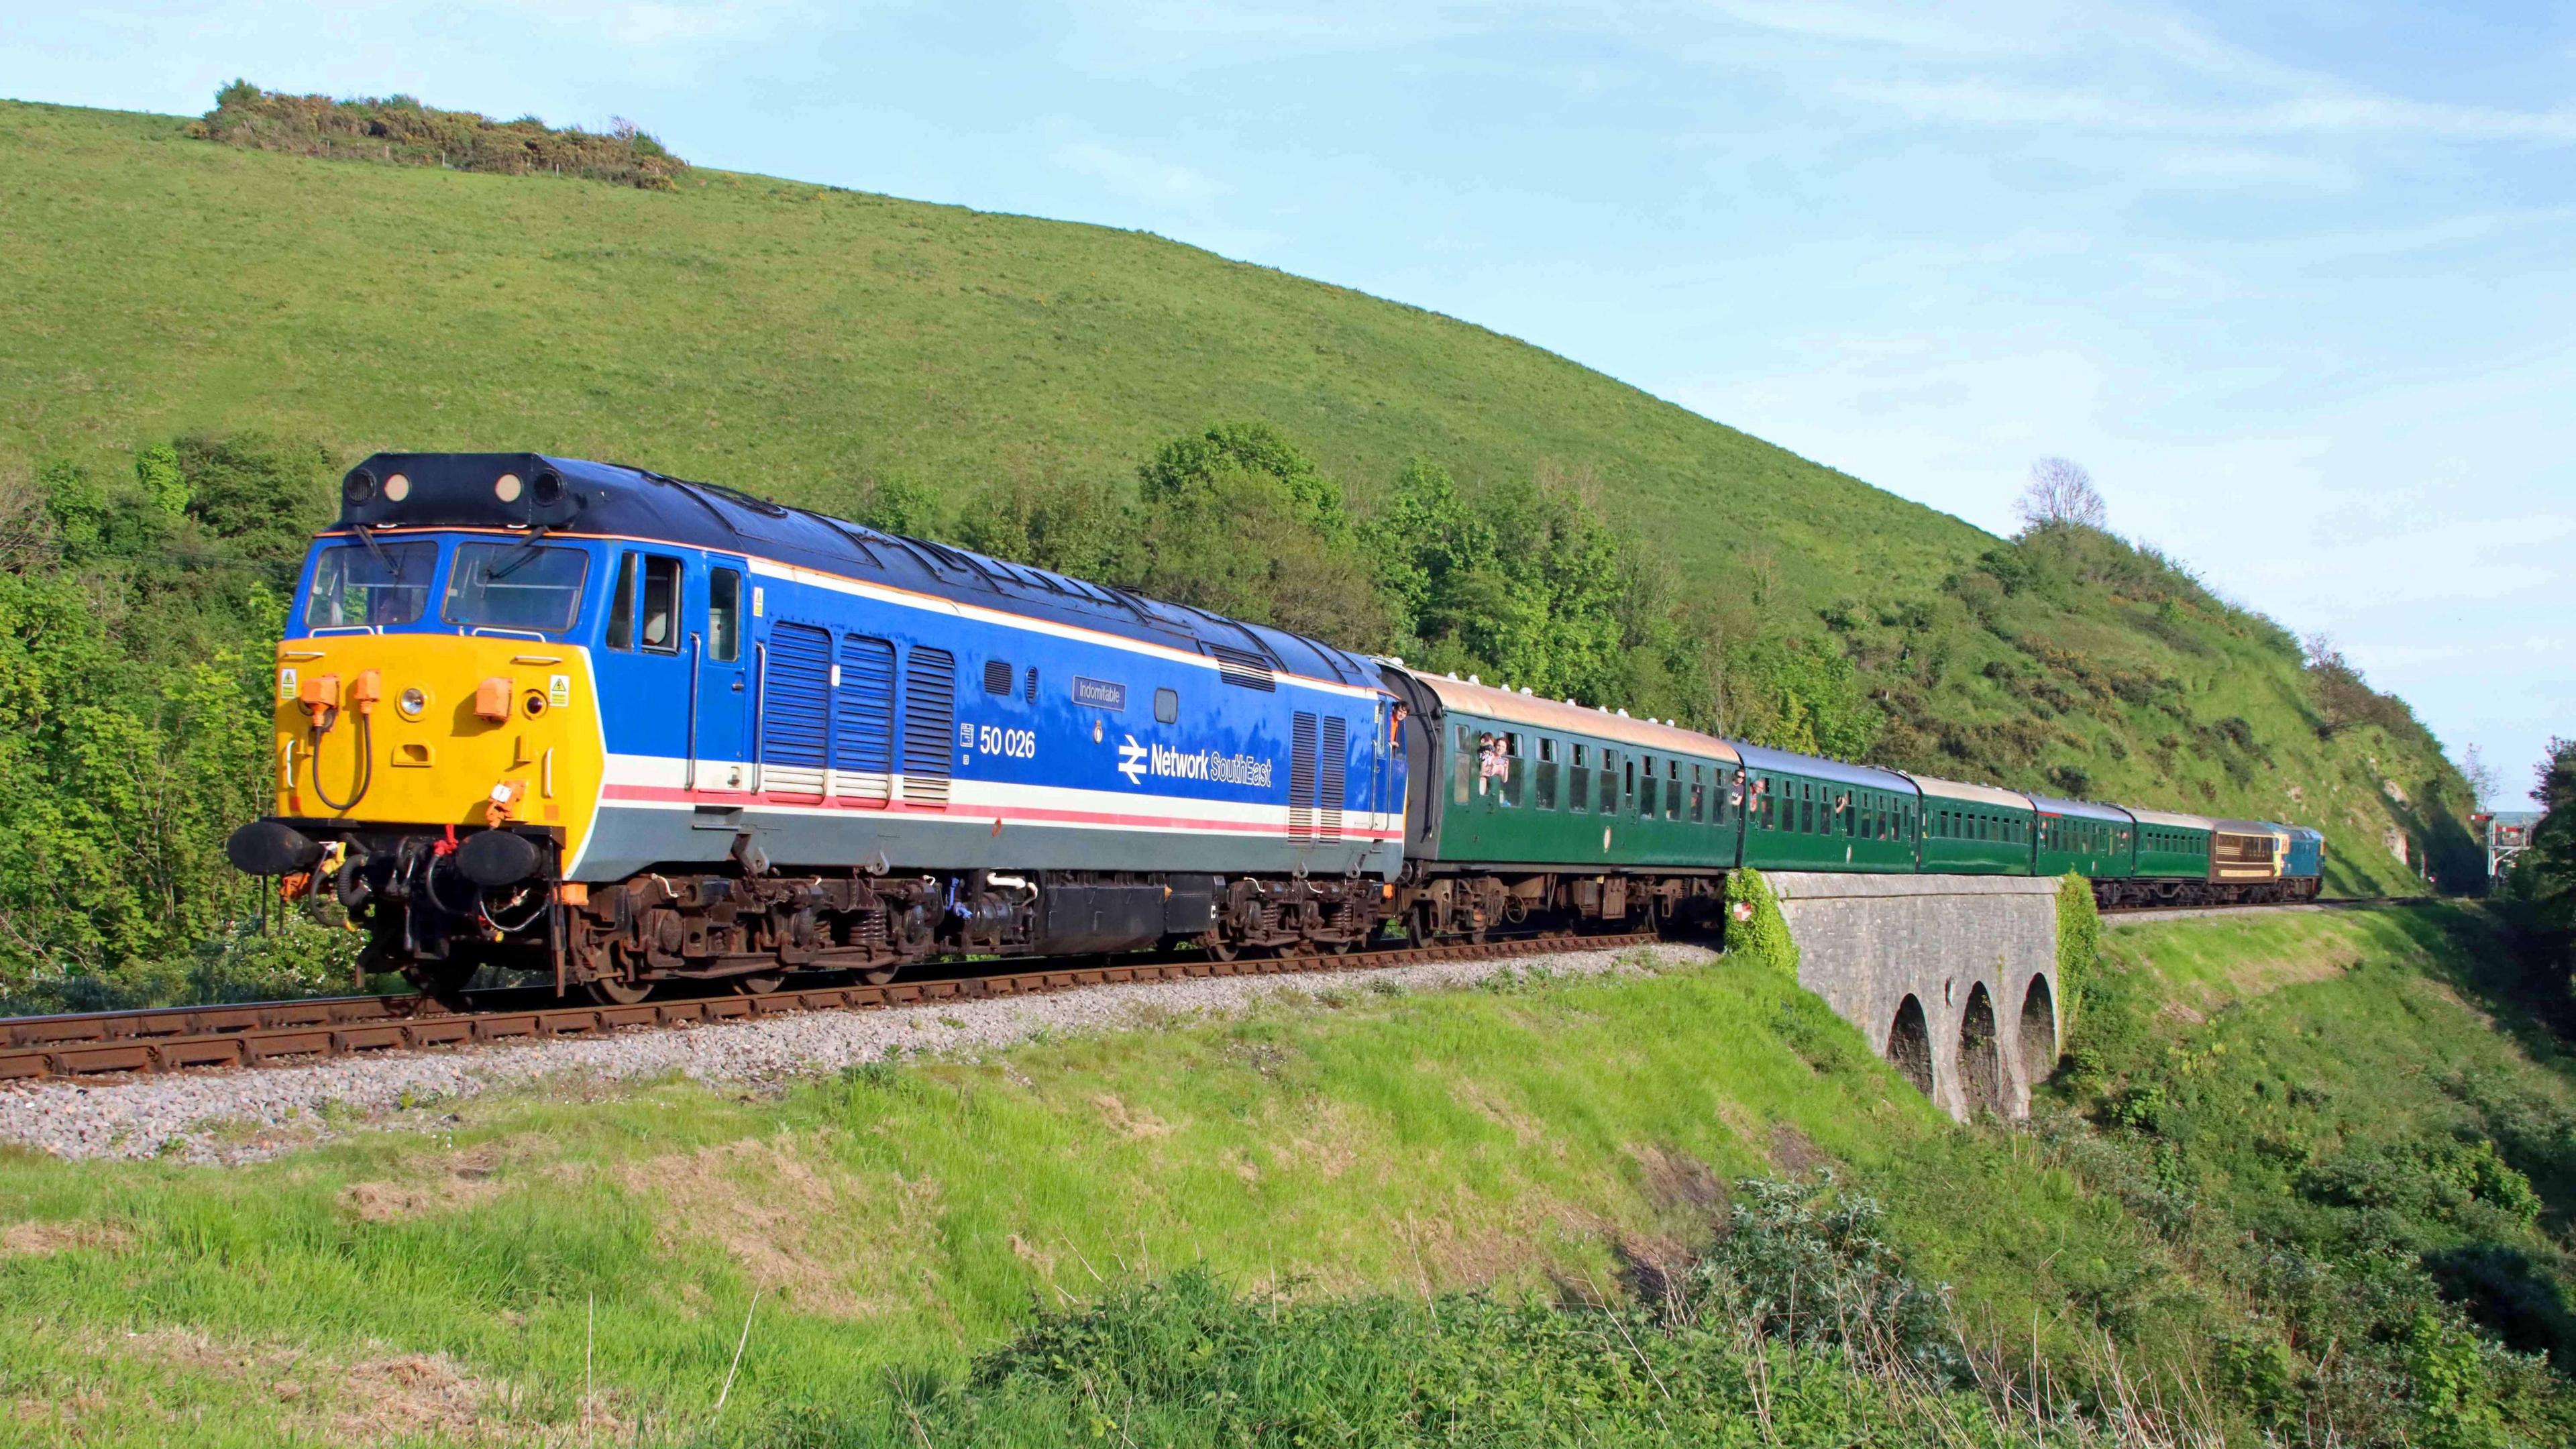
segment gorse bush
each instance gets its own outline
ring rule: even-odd
[[[519,175],[566,175],[653,190],[674,190],[688,166],[651,136],[622,121],[605,133],[547,126],[532,116],[501,123],[475,113],[434,110],[407,96],[344,99],[270,92],[238,79],[218,92],[216,106],[188,128],[189,135],[226,144],[286,153]]]

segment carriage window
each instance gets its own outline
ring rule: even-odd
[[[1506,761],[1500,791],[1503,806],[1516,808],[1522,805],[1527,771],[1520,763],[1523,753],[1522,736],[1517,732],[1504,732],[1500,738],[1502,755]]]
[[[740,575],[735,569],[711,568],[709,572],[708,657],[717,662],[730,662],[738,659],[740,648]]]
[[[589,557],[582,549],[525,544],[467,543],[458,548],[442,607],[442,617],[452,625],[547,632],[569,630],[579,613]],[[651,559],[652,564],[669,564],[675,600],[678,561]],[[666,612],[665,630],[674,627]]]
[[[1176,691],[1168,688],[1157,688],[1154,693],[1154,717],[1159,724],[1175,724],[1178,716],[1178,697]]]
[[[360,627],[408,624],[420,619],[436,563],[437,545],[425,542],[379,544],[383,559],[363,546],[333,546],[321,552],[304,621],[307,627]]]
[[[1551,737],[1538,737],[1538,763],[1536,767],[1536,809],[1553,810],[1557,808],[1558,778],[1560,767],[1558,760],[1558,742]]]
[[[1567,777],[1567,807],[1570,812],[1583,813],[1590,809],[1592,773],[1586,765],[1587,748],[1578,742],[1573,748],[1573,762]]]
[[[1689,820],[1694,823],[1703,823],[1705,800],[1704,798],[1703,767],[1695,762],[1692,767],[1689,801]]]

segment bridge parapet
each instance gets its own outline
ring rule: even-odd
[[[2031,1088],[2052,1070],[2058,1055],[2060,1013],[2056,950],[2056,879],[1943,875],[1900,876],[1783,872],[1765,874],[1800,953],[1799,981],[1855,1026],[1928,1097],[1961,1121],[1983,1112],[2016,1119],[2028,1116]]]

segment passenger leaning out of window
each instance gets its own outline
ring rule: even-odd
[[[1486,781],[1498,779],[1508,780],[1510,759],[1503,737],[1491,734],[1480,736],[1480,765],[1479,794],[1485,793],[1487,786]]]

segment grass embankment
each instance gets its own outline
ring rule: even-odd
[[[145,448],[197,430],[315,443],[336,468],[380,448],[533,449],[627,461],[847,513],[873,485],[922,488],[953,507],[998,487],[1127,482],[1159,443],[1228,418],[1276,423],[1370,515],[1411,457],[1443,464],[1471,488],[1541,473],[1574,480],[1666,563],[1694,624],[1730,641],[1813,640],[1836,664],[1818,682],[1793,653],[1756,659],[1729,720],[1794,736],[1799,713],[1848,712],[1847,735],[1893,763],[2140,804],[2315,823],[2330,832],[2330,883],[2353,894],[2405,892],[2412,880],[2382,844],[2393,828],[2412,852],[2464,849],[2465,790],[2422,731],[2397,716],[2326,740],[2290,635],[2118,548],[2027,551],[1538,349],[1467,323],[1136,233],[939,206],[758,176],[695,170],[670,194],[562,180],[283,156],[188,139],[183,119],[0,102],[0,176],[12,229],[0,313],[0,471],[66,461],[120,479]],[[327,511],[329,469],[315,468],[313,506]]]
[[[2061,1223],[2091,1258],[2124,1255],[2121,1224],[2080,1202],[2062,1177],[2015,1167],[2010,1145],[1952,1131],[1815,1000],[1768,973],[1721,968],[1431,996],[1352,995],[1230,1022],[1029,1047],[982,1064],[916,1063],[799,1087],[772,1101],[677,1084],[583,1102],[519,1098],[468,1103],[443,1133],[369,1132],[285,1160],[234,1169],[9,1161],[0,1166],[0,1219],[28,1249],[0,1259],[0,1400],[17,1399],[22,1429],[55,1413],[96,1440],[156,1441],[180,1423],[201,1440],[244,1443],[388,1417],[366,1393],[335,1397],[335,1371],[362,1365],[362,1386],[406,1365],[492,1429],[558,1429],[577,1420],[589,1344],[602,1403],[624,1424],[677,1433],[707,1423],[753,1294],[764,1295],[726,1418],[744,1428],[790,1406],[854,1409],[878,1398],[889,1366],[957,1366],[1027,1322],[1033,1307],[1090,1300],[1110,1284],[1198,1264],[1247,1292],[1286,1284],[1308,1298],[1491,1285],[1502,1291],[1617,1296],[1629,1257],[1676,1257],[1699,1236],[1728,1179],[1838,1162],[1886,1189],[1927,1273],[1959,1280],[2020,1323],[2049,1243],[2023,1240],[2022,1221]]]
[[[2565,1231],[2576,1202],[2576,1105],[2563,1061],[2493,989],[2476,915],[2432,909],[2133,927],[2110,932],[2068,1074],[2031,1132],[1951,1126],[1874,1058],[1858,1035],[1775,974],[1731,965],[1437,995],[1287,998],[1247,1019],[1026,1046],[981,1063],[914,1061],[757,1096],[677,1083],[578,1100],[517,1096],[462,1103],[433,1130],[363,1130],[287,1159],[231,1169],[0,1159],[0,1397],[19,1436],[244,1444],[464,1430],[506,1440],[574,1435],[589,1374],[602,1432],[660,1439],[840,1439],[951,1442],[1032,1425],[1282,1442],[1318,1404],[1432,1438],[1517,1443],[1538,1425],[1607,1442],[1660,1442],[1765,1407],[1783,1443],[1943,1437],[1985,1410],[1811,1350],[1749,1378],[1735,1319],[1699,1314],[1693,1282],[1784,1292],[1761,1204],[1739,1181],[1833,1171],[1883,1204],[1875,1226],[1915,1280],[1953,1284],[1964,1342],[2017,1379],[2034,1343],[2062,1386],[2093,1392],[2114,1345],[2133,1376],[2203,1426],[2341,1432],[2344,1442],[2543,1443],[2570,1424],[2564,1382],[2533,1357],[2567,1350]],[[755,1294],[760,1302],[724,1416],[713,1411]],[[1467,1421],[1417,1396],[1482,1392]],[[1018,1351],[967,1366],[1037,1325]]]

